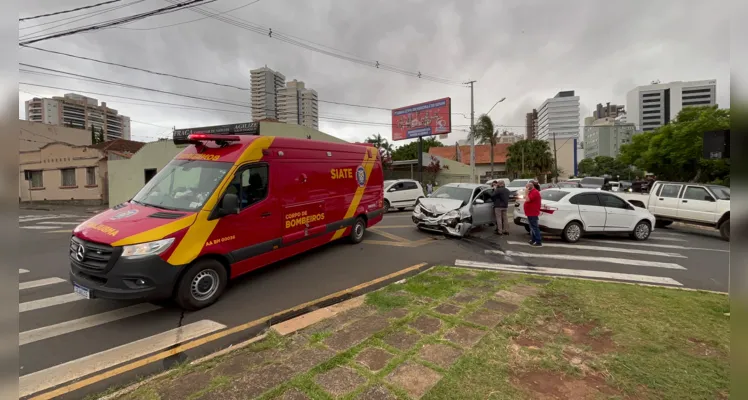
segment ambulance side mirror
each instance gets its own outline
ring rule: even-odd
[[[239,203],[239,199],[237,195],[232,193],[225,193],[221,203],[221,207],[220,211],[221,215],[238,214],[240,210]]]

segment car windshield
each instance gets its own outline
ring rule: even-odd
[[[531,181],[532,180],[526,179],[519,179],[511,182],[507,185],[507,187],[520,188],[525,187],[527,183]]]
[[[709,186],[709,187],[716,197],[721,200],[730,200],[730,189],[729,187],[713,185],[711,186]]]
[[[198,211],[212,194],[232,166],[232,163],[191,160],[173,160],[158,173],[133,197],[132,201],[136,203],[162,209],[180,211]]]
[[[551,201],[557,202],[558,201],[570,193],[567,191],[558,190],[552,189],[548,189],[550,190],[545,190],[540,192],[541,198],[542,200]]]
[[[390,187],[389,186],[397,181],[393,180],[387,180],[383,182],[384,188]]]
[[[471,195],[473,190],[469,188],[460,187],[452,186],[442,186],[429,197],[433,198],[452,199],[463,201],[465,203],[470,202]]]

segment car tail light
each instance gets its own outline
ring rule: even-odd
[[[557,212],[558,208],[550,206],[541,206],[540,212],[541,211],[542,213],[553,214],[556,210]]]

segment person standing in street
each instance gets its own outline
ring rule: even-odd
[[[494,205],[494,209],[496,224],[496,229],[495,233],[499,235],[508,235],[508,220],[507,216],[510,192],[505,186],[505,181],[500,180],[494,184],[494,189],[491,197]]]
[[[531,238],[529,242],[531,246],[542,247],[542,240],[539,225],[539,217],[541,205],[541,199],[540,192],[535,187],[533,182],[528,182],[526,186],[526,200],[524,203],[524,212],[527,217],[530,230]]]
[[[428,182],[427,185],[427,195],[431,195],[433,191],[433,187],[431,182]]]

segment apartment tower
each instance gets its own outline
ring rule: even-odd
[[[252,117],[253,121],[257,121],[265,119],[272,119],[279,120],[278,109],[278,91],[284,87],[285,79],[284,75],[266,67],[251,70],[251,89],[252,111]]]
[[[25,108],[26,120],[51,125],[70,127],[90,131],[92,126],[98,132],[103,132],[105,140],[124,139],[129,140],[131,132],[130,125],[130,118],[119,114],[117,110],[107,107],[106,102],[100,102],[96,99],[69,92],[62,97],[56,96],[49,98],[34,98],[25,102]]]
[[[295,124],[305,126],[317,130],[319,125],[318,96],[316,91],[305,87],[304,82],[294,80],[287,82],[286,86],[278,90],[278,120],[290,124]]]
[[[684,107],[693,106],[710,106],[716,104],[716,80],[701,80],[684,82],[680,81],[665,83],[654,82],[649,85],[636,87],[627,93],[628,122],[636,124],[637,131],[651,131],[671,122]]]

